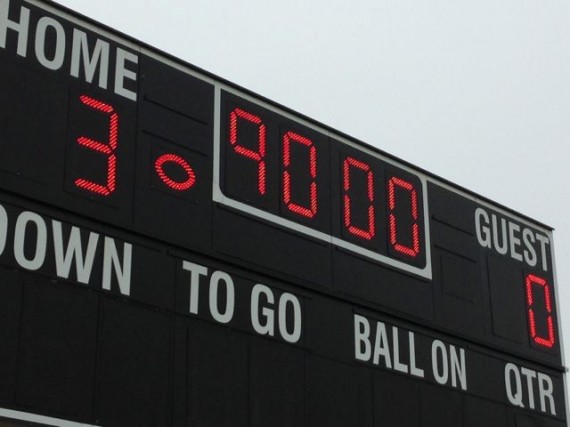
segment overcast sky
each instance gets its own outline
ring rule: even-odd
[[[62,4],[158,48],[271,99],[555,228],[555,240],[561,308],[566,338],[566,349],[570,349],[570,223],[567,218],[570,210],[570,166],[570,2],[566,0],[355,0],[295,0],[279,1],[257,0],[165,0],[149,2],[138,0],[58,0]]]

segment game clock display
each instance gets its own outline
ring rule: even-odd
[[[220,156],[218,164],[220,188],[218,198],[223,201],[230,199],[240,202],[239,207],[247,212],[309,236],[353,251],[374,260],[400,266],[423,275],[426,270],[426,242],[428,229],[424,215],[424,181],[417,175],[370,153],[332,139],[322,130],[271,109],[223,91],[221,97],[220,131],[218,140]]]
[[[175,421],[199,412],[206,425],[216,425],[215,414],[237,423],[259,415],[258,425],[273,424],[280,411],[267,403],[259,413],[245,407],[292,377],[302,390],[285,398],[299,413],[279,414],[292,425],[325,425],[318,406],[338,408],[339,416],[327,418],[326,425],[373,425],[371,419],[390,413],[390,389],[402,390],[409,414],[393,414],[393,425],[487,425],[493,417],[510,427],[566,425],[565,404],[552,229],[320,123],[44,0],[0,0],[0,241],[0,273],[8,285],[0,307],[11,347],[0,347],[0,377],[9,379],[0,391],[0,417],[48,424],[61,413],[73,425],[135,425],[150,419],[147,405],[135,403],[132,412],[104,399],[113,386],[104,373],[128,371],[114,357],[134,355],[121,346],[109,319],[125,321],[135,350],[162,360],[148,378],[168,377],[168,397],[157,405]],[[49,395],[54,387],[74,402],[65,410],[56,399],[44,401],[11,376],[51,370],[75,373],[76,366],[93,366],[82,374],[85,382],[56,385],[58,378],[38,375],[37,387]],[[353,395],[365,396],[365,402],[353,402],[363,418],[356,424],[326,390],[329,377],[336,392],[352,402],[341,382],[358,377]],[[291,375],[275,373],[262,380],[252,364],[264,359],[258,354],[288,354],[293,362],[281,361]],[[208,413],[191,381],[209,391],[210,381],[199,372],[209,372],[218,392],[230,397]],[[446,421],[437,417],[446,412],[428,397],[439,394],[467,414],[487,413],[494,417],[453,416]],[[131,310],[149,332],[149,342],[122,316]],[[64,311],[84,316],[84,326],[67,329]],[[142,398],[144,391],[126,380],[115,388]],[[44,360],[26,359],[26,349],[37,346],[49,356]],[[73,344],[76,336],[92,337],[89,355]],[[195,346],[209,348],[216,357],[208,358],[195,353]],[[216,376],[217,365],[226,366],[228,385]],[[115,337],[117,348],[109,349],[105,336]],[[230,344],[236,353],[219,357]],[[228,403],[239,396],[250,396],[241,403]],[[54,336],[49,346],[37,337]],[[213,344],[202,336],[207,329]],[[154,426],[171,422],[162,418]]]

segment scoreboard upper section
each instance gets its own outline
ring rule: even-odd
[[[478,345],[562,371],[562,364],[551,229],[477,196],[387,154],[198,69],[88,21],[53,4],[35,0],[0,0],[0,165],[0,189],[118,229],[239,266],[432,329]],[[22,250],[20,267],[33,271],[39,251],[33,244]],[[32,216],[24,217],[19,224],[24,233],[40,234]],[[0,215],[0,234],[10,228],[7,217]],[[1,249],[6,245],[5,234],[0,240]]]

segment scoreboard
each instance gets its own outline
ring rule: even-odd
[[[353,138],[103,26],[49,1],[39,0],[0,0],[0,387],[0,426],[234,426],[567,427],[565,380],[551,229]]]

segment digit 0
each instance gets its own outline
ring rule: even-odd
[[[311,140],[292,131],[288,131],[283,136],[283,164],[284,168],[283,177],[283,201],[289,210],[299,215],[309,218],[313,218],[317,213],[317,184],[316,180],[317,172],[317,157],[316,148]],[[304,206],[293,201],[292,190],[292,180],[291,167],[292,163],[291,148],[292,144],[300,144],[308,148],[309,155],[308,160],[310,179],[308,184],[309,206]]]
[[[374,175],[369,165],[351,157],[347,157],[343,163],[343,185],[344,195],[343,200],[344,220],[344,224],[347,230],[352,234],[366,240],[371,240],[375,235],[375,229],[374,186]],[[367,214],[368,220],[368,226],[365,228],[361,228],[354,225],[352,219],[352,214],[353,198],[349,193],[351,189],[351,170],[355,169],[361,171],[366,174],[367,191],[366,192],[368,204]]]
[[[552,348],[555,342],[555,336],[551,296],[549,287],[546,279],[537,276],[529,273],[526,278],[526,291],[529,328],[530,330],[530,336],[534,343],[547,348]],[[546,317],[543,321],[545,321],[547,333],[545,337],[538,334],[537,327],[538,320],[537,317],[537,304],[543,303],[546,313]],[[537,288],[542,288],[544,295],[542,302],[535,300],[533,291]]]
[[[418,202],[418,198],[417,191],[411,183],[397,177],[391,177],[388,183],[389,217],[390,243],[395,250],[400,253],[408,256],[414,258],[420,253],[420,247]],[[402,243],[399,238],[403,233],[399,224],[400,222],[396,214],[396,208],[398,201],[396,193],[397,188],[406,191],[410,199],[411,209],[411,225],[409,230],[404,230],[411,239],[411,245]]]
[[[114,192],[116,186],[117,158],[115,153],[118,143],[119,117],[112,106],[83,94],[80,98],[81,103],[94,110],[104,114],[108,115],[109,121],[108,132],[109,130],[109,138],[108,142],[100,142],[84,136],[78,137],[77,143],[82,146],[107,156],[107,179],[105,184],[98,183],[82,178],[75,179],[75,186],[104,196],[108,196]]]

